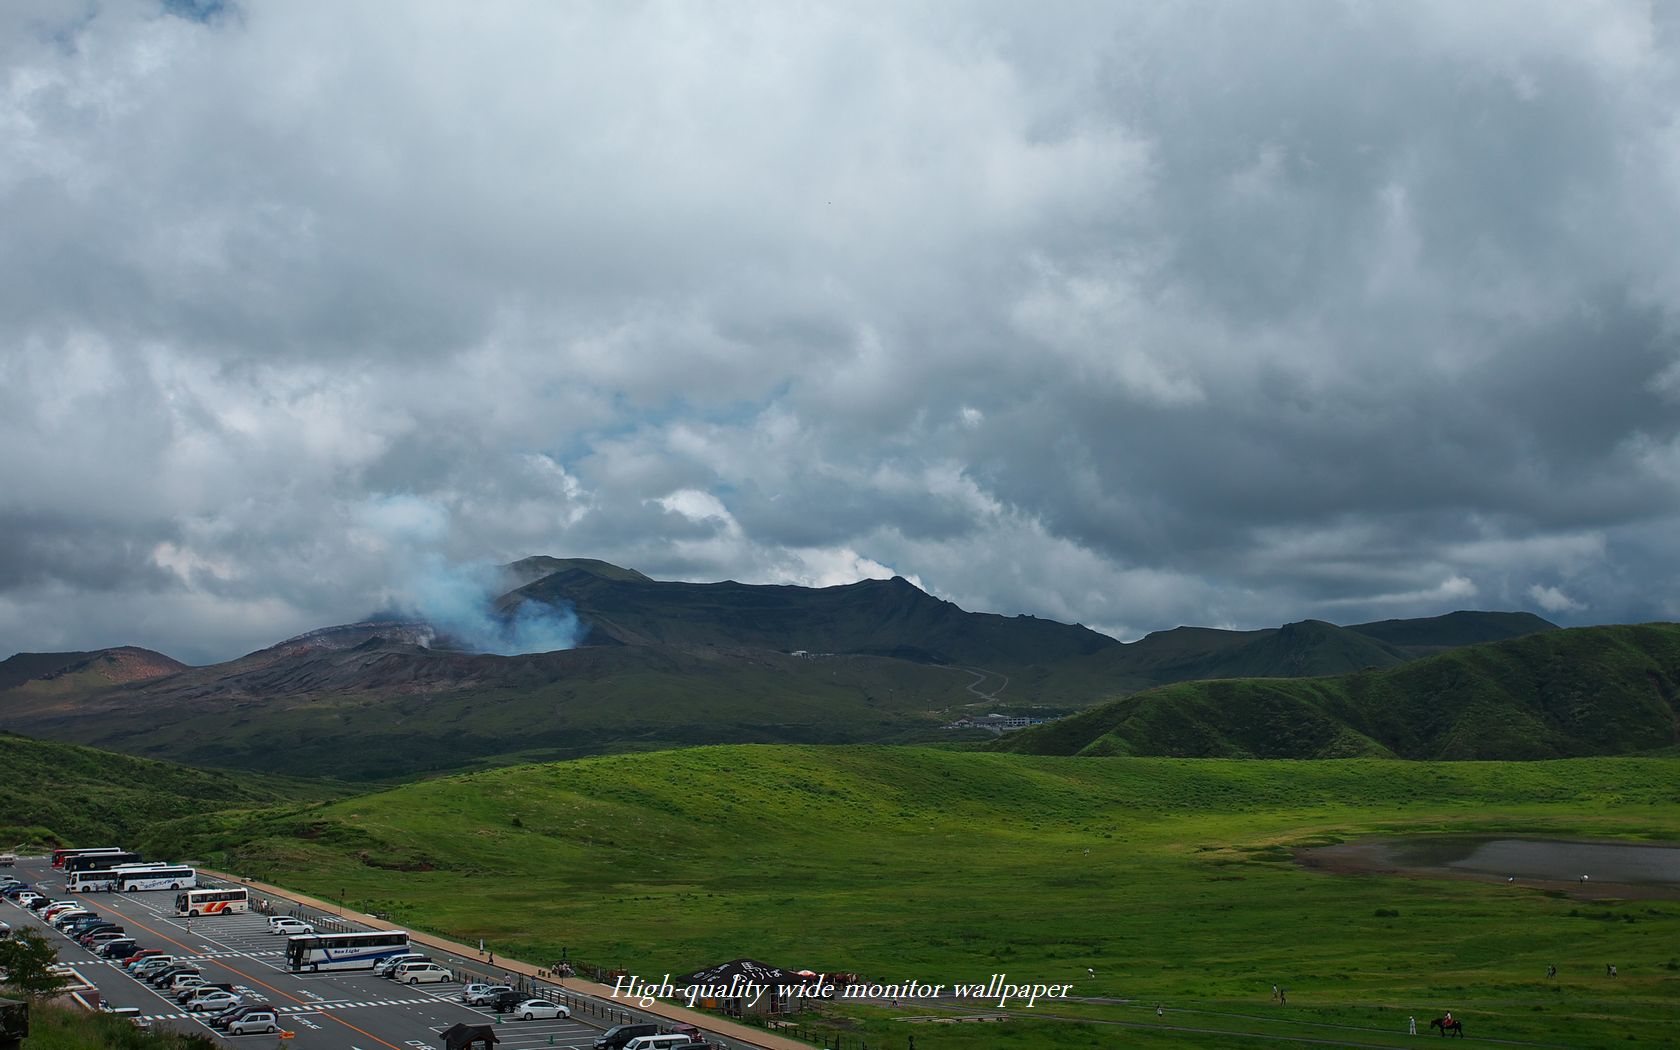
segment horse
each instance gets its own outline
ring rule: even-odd
[[[1458,1037],[1463,1038],[1463,1026],[1461,1021],[1454,1019],[1449,1021],[1442,1017],[1437,1017],[1430,1022],[1430,1028],[1440,1028],[1440,1035],[1444,1037],[1451,1031]]]

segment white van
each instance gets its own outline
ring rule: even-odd
[[[693,1041],[690,1036],[682,1034],[661,1034],[636,1037],[626,1044],[623,1050],[678,1050],[692,1045]]]
[[[374,972],[377,976],[389,978],[394,976],[397,969],[406,963],[419,962],[431,962],[430,958],[422,953],[409,952],[395,955],[382,959],[375,964]]]
[[[397,982],[410,984],[446,982],[454,980],[450,971],[433,962],[411,962],[403,964],[394,972],[393,977]]]

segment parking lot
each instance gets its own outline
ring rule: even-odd
[[[122,925],[142,948],[156,948],[201,966],[206,982],[230,984],[246,1001],[273,1004],[292,1046],[361,1050],[441,1047],[439,1032],[457,1023],[496,1024],[499,1045],[519,1050],[529,1047],[589,1048],[600,1031],[580,1021],[565,1019],[524,1021],[465,1006],[460,1000],[461,982],[405,985],[361,971],[312,974],[288,974],[283,956],[285,937],[269,933],[267,917],[253,912],[186,919],[174,916],[174,892],[68,894],[62,892],[63,880],[45,858],[21,858],[12,873],[56,900],[80,900],[83,906]],[[271,1046],[273,1034],[226,1035],[189,1013],[161,991],[125,973],[117,962],[101,959],[14,902],[6,902],[0,914],[15,930],[35,926],[58,948],[60,962],[77,969],[97,985],[104,1000],[113,1007],[133,1007],[151,1023],[195,1030],[230,1044]],[[425,952],[453,972],[476,962]]]

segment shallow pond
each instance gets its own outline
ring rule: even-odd
[[[1680,897],[1680,845],[1625,843],[1481,836],[1430,836],[1405,838],[1367,839],[1299,851],[1296,859],[1305,866],[1340,874],[1385,873],[1505,881],[1566,889],[1578,895],[1606,895],[1626,897]]]

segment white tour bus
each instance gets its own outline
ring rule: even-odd
[[[287,969],[293,972],[363,969],[371,969],[381,960],[410,950],[407,931],[367,931],[363,932],[294,935],[287,938],[286,955]]]
[[[154,890],[174,890],[191,889],[196,886],[196,871],[192,867],[176,865],[140,865],[113,869],[116,879],[116,889],[122,892]]]
[[[249,907],[249,893],[244,887],[193,888],[177,895],[175,903],[175,915],[192,917],[206,915],[245,913]]]

